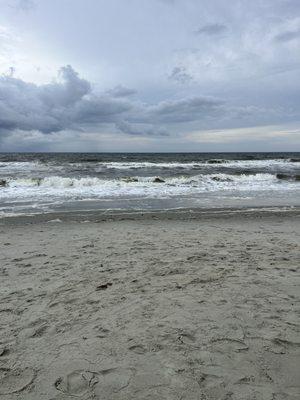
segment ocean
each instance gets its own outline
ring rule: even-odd
[[[110,210],[152,210],[192,208],[214,209],[223,208],[276,207],[291,207],[300,205],[300,152],[295,153],[150,153],[139,154],[118,153],[0,153],[0,216],[8,216],[65,211]]]

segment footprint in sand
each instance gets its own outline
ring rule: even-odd
[[[238,339],[224,338],[220,338],[216,339],[213,339],[211,342],[213,350],[219,352],[224,353],[233,352],[231,351],[237,352],[246,351],[250,348],[249,347],[244,341]]]
[[[36,372],[30,368],[26,368],[22,370],[20,369],[0,368],[0,395],[5,395],[10,394],[17,393],[22,391],[32,384],[36,377]]]
[[[203,374],[205,373],[201,374],[200,378],[198,382],[199,386],[206,388],[215,388],[224,387],[224,378],[221,376],[219,376],[211,374]]]
[[[87,394],[92,392],[94,387],[98,382],[97,376],[95,372],[81,370],[77,370],[70,373],[63,377],[58,378],[55,382],[55,386],[57,390],[63,392],[61,393],[67,394],[71,396],[83,396]]]
[[[294,351],[298,349],[300,345],[300,343],[298,342],[294,342],[289,340],[276,337],[274,337],[268,344],[264,346],[266,350],[271,352],[275,354],[285,354],[290,351]]]
[[[103,370],[99,372],[98,371],[99,383],[96,388],[95,393],[100,398],[104,400],[112,400],[112,394],[120,391],[128,386],[135,372],[134,368],[113,368],[111,369]]]
[[[134,369],[124,368],[113,368],[96,372],[92,371],[78,370],[73,371],[63,377],[59,377],[54,384],[57,390],[68,396],[78,397],[82,398],[88,395],[102,396],[100,398],[104,400],[109,400],[112,394],[118,392],[124,388],[127,387],[134,372]]]
[[[32,333],[31,337],[34,338],[38,338],[43,336],[46,332],[49,327],[48,325],[42,325],[38,327],[32,332]]]
[[[6,346],[4,346],[0,345],[0,357],[6,356],[9,352],[10,351],[8,347]]]
[[[147,352],[147,348],[142,345],[138,344],[137,345],[133,345],[129,347],[129,350],[137,354],[145,354]]]
[[[193,345],[195,343],[196,339],[194,335],[190,333],[186,332],[183,332],[178,335],[177,340],[182,344]]]

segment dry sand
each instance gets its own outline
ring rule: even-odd
[[[7,219],[0,222],[1,263],[0,268],[0,400],[65,400],[74,398],[108,400],[161,400],[232,399],[299,400],[299,290],[299,212],[283,213],[260,212],[215,215],[193,214],[161,214],[136,217],[132,215],[97,219],[84,216],[79,218],[50,216],[39,218]]]

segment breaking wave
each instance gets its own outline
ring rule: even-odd
[[[172,161],[168,162],[148,161],[128,161],[124,162],[120,161],[97,161],[97,159],[87,160],[84,159],[79,161],[60,163],[59,164],[53,161],[46,162],[34,161],[0,161],[0,171],[21,171],[25,169],[28,171],[38,169],[44,171],[48,169],[59,169],[68,167],[68,169],[84,167],[85,165],[92,169],[130,169],[146,169],[150,168],[161,169],[172,169],[180,168],[184,169],[203,168],[207,168],[207,169],[220,166],[224,166],[227,168],[253,168],[270,168],[277,167],[286,169],[289,168],[293,168],[293,163],[295,168],[299,168],[300,159],[295,158],[286,159],[238,160],[219,159],[197,160],[186,162],[180,162]]]
[[[171,177],[166,178],[144,177],[124,177],[117,179],[102,179],[95,177],[72,177],[52,176],[41,178],[29,178],[7,179],[0,188],[0,197],[4,198],[9,197],[19,198],[34,197],[46,197],[50,196],[59,197],[73,197],[77,199],[134,196],[156,197],[171,196],[208,192],[225,191],[246,191],[283,190],[283,185],[285,190],[294,189],[299,182],[278,179],[275,174],[261,173],[256,174],[243,174],[239,175],[221,174],[217,174]]]
[[[0,153],[0,214],[35,212],[47,212],[51,210],[67,210],[121,208],[119,209],[135,208],[139,209],[181,207],[220,207],[267,205],[298,205],[300,189],[300,153],[211,153],[207,154],[193,153],[121,154],[45,153],[24,154]]]

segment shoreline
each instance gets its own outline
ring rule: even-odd
[[[26,224],[44,222],[52,222],[56,220],[59,222],[98,222],[128,220],[149,220],[153,219],[168,220],[185,220],[183,219],[192,220],[207,218],[230,217],[237,215],[246,217],[253,216],[255,217],[276,215],[287,216],[293,215],[300,216],[300,206],[271,206],[267,207],[249,207],[227,208],[184,208],[168,209],[146,210],[118,210],[110,209],[70,211],[52,211],[44,213],[12,215],[6,216],[5,215],[0,218],[0,225],[22,224]]]

